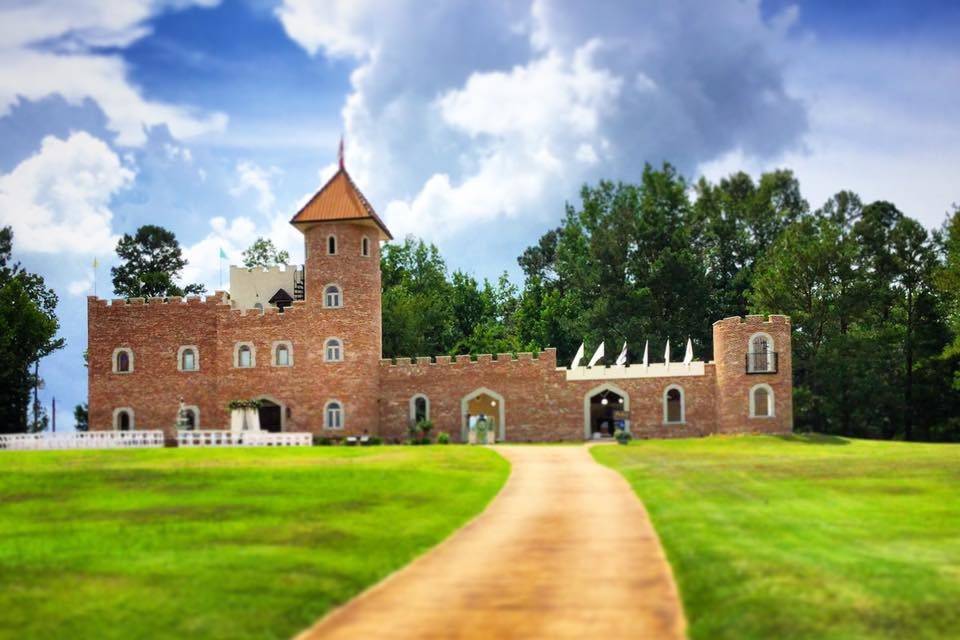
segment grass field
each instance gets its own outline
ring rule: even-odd
[[[0,638],[285,638],[435,544],[481,510],[503,484],[509,464],[489,450],[464,447],[298,448],[294,449],[0,452]]]
[[[833,639],[845,638],[960,638],[960,446],[859,441],[815,436],[807,438],[743,437],[666,441],[636,441],[627,447],[598,447],[591,450],[598,460],[622,472],[646,504],[680,585],[692,639],[798,638]]]

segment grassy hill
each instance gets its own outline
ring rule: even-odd
[[[738,437],[667,441],[638,441],[627,447],[598,447],[591,450],[598,460],[622,472],[647,506],[679,583],[693,638],[712,639],[781,638],[960,638],[960,446],[862,441],[820,436],[792,437]]]
[[[438,542],[482,509],[505,481],[509,464],[489,450],[461,446],[281,449],[0,452],[0,638],[148,638],[153,637],[286,638]]]

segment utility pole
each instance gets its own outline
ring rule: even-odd
[[[56,401],[54,396],[52,399],[52,432],[56,434]]]

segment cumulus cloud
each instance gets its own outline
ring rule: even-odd
[[[0,225],[12,225],[19,251],[53,254],[101,255],[115,246],[117,239],[111,228],[112,213],[110,203],[113,196],[131,184],[135,175],[105,143],[85,132],[77,132],[65,139],[49,136],[43,139],[40,150],[17,165],[10,173],[0,176]]]
[[[211,6],[218,0],[126,0],[119,2],[104,2],[97,0],[79,0],[66,4],[49,0],[39,0],[27,3],[3,4],[0,8],[0,56],[4,61],[4,72],[0,77],[0,116],[6,115],[20,97],[35,101],[56,93],[75,105],[89,98],[97,103],[106,116],[108,129],[116,134],[116,143],[136,147],[146,142],[145,128],[166,124],[174,137],[182,139],[224,129],[228,120],[223,113],[200,113],[188,107],[145,98],[139,88],[130,83],[127,65],[120,56],[98,52],[99,47],[124,47],[149,33],[145,21],[159,11],[192,5]]]
[[[458,234],[476,222],[545,215],[555,218],[563,200],[573,196],[580,183],[600,177],[635,179],[645,162],[671,161],[686,172],[739,148],[752,157],[771,157],[797,146],[807,127],[805,106],[785,89],[783,51],[794,12],[765,19],[757,4],[727,0],[706,4],[696,1],[583,3],[547,0],[443,6],[425,12],[401,1],[337,3],[318,12],[301,0],[287,0],[277,12],[289,36],[309,52],[356,59],[351,92],[342,108],[348,144],[348,169],[375,201],[387,202],[386,218],[396,234],[408,231],[440,237]]]
[[[251,161],[242,161],[237,164],[236,171],[237,175],[236,183],[231,189],[231,194],[235,197],[240,198],[245,196],[249,193],[253,193],[257,199],[257,208],[263,213],[270,213],[276,201],[270,180],[273,176],[279,173],[279,169],[275,167],[264,168]]]

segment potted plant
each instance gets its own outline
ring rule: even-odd
[[[632,437],[629,431],[623,428],[618,428],[615,433],[615,438],[619,445],[627,445],[631,441]]]
[[[423,419],[416,424],[418,431],[422,434],[421,443],[424,444],[430,444],[430,432],[434,426],[431,420],[427,419]]]

